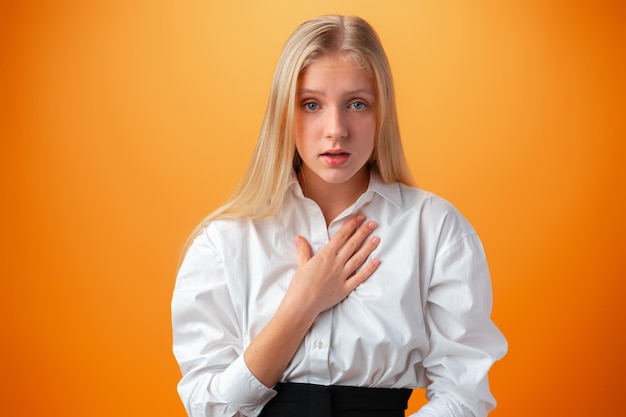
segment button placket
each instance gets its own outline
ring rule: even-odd
[[[318,316],[309,331],[305,339],[305,344],[310,366],[311,383],[315,384],[326,385],[330,383],[329,358],[330,339],[332,330],[332,318],[333,310],[329,309]],[[307,208],[310,224],[310,245],[314,255],[326,246],[329,241],[329,232],[326,225],[326,221],[318,205],[311,201]]]
[[[329,361],[330,341],[332,329],[332,319],[333,309],[329,309],[318,316],[310,331],[306,342],[308,347],[310,362],[312,379],[312,383],[321,384],[328,384],[330,380],[330,374],[328,364]]]

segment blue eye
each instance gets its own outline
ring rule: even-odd
[[[314,102],[308,102],[304,104],[305,109],[309,111],[314,111],[318,109],[318,104]]]
[[[361,101],[356,101],[350,104],[350,105],[353,109],[358,110],[362,110],[366,108],[367,106],[367,104]]]

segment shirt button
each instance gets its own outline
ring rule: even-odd
[[[314,342],[314,347],[318,349],[322,349],[324,346],[324,345],[323,341],[319,341],[319,340]]]

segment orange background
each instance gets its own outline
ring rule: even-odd
[[[499,404],[492,416],[623,415],[624,337],[624,220],[625,13],[622,1],[330,1],[97,1],[60,0],[4,3],[0,4],[2,128],[3,258],[2,320],[3,362],[0,414],[7,416],[185,416],[174,388],[180,375],[171,352],[169,304],[179,252],[193,225],[227,198],[248,163],[264,111],[272,72],[282,45],[296,25],[310,17],[333,12],[362,15],[376,27],[391,59],[398,95],[401,127],[408,158],[419,185],[452,201],[476,227],[486,247],[492,271],[495,302],[493,317],[511,343],[508,355],[493,368],[491,383]],[[423,391],[412,398],[412,411],[422,402]]]

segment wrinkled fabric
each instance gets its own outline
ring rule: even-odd
[[[187,252],[178,274],[172,300],[174,353],[183,375],[177,388],[188,414],[194,417],[225,416],[258,416],[264,405],[277,393],[259,382],[248,369],[243,359],[243,352],[274,314],[297,268],[298,257],[292,237],[299,234],[307,239],[315,254],[354,213],[361,212],[379,225],[373,233],[382,239],[371,256],[381,259],[378,269],[342,302],[319,315],[281,377],[282,382],[389,388],[409,388],[426,387],[430,402],[416,416],[484,416],[496,405],[488,384],[487,374],[493,363],[505,354],[507,347],[505,338],[490,319],[492,300],[490,276],[482,245],[473,228],[452,205],[431,193],[397,183],[387,184],[373,173],[368,189],[360,198],[327,226],[323,214],[315,202],[304,197],[295,177],[286,195],[281,212],[268,219],[213,220],[196,239]]]

